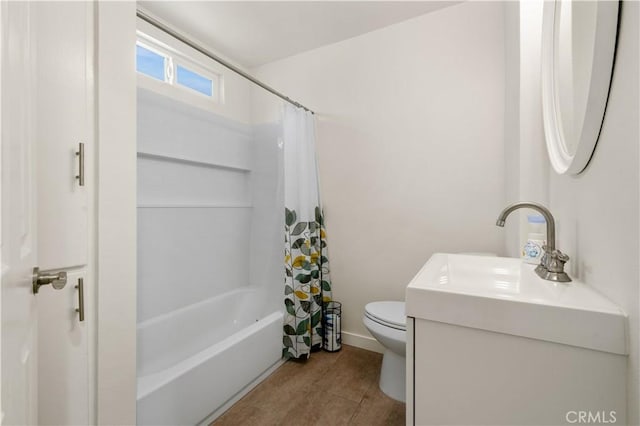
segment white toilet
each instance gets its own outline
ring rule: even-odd
[[[382,301],[366,304],[363,322],[369,331],[385,348],[381,370],[379,386],[383,393],[396,400],[405,402],[406,363],[406,324],[405,303],[394,301]]]

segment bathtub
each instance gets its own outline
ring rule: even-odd
[[[281,311],[265,312],[259,291],[248,288],[233,291],[140,323],[137,332],[137,425],[195,425],[217,410],[281,359],[282,325],[283,315]]]

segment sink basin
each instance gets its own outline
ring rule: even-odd
[[[535,267],[513,258],[489,257],[449,254],[434,254],[409,284],[406,291],[406,315],[411,317],[565,344],[624,355],[628,354],[626,316],[623,310],[591,287],[579,281],[568,283],[557,283],[540,279],[534,272]]]

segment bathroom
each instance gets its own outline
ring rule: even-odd
[[[1,424],[292,424],[640,424],[640,257],[639,4],[632,1],[587,2],[597,9],[599,52],[588,102],[581,158],[565,170],[554,153],[548,99],[553,42],[553,21],[571,1],[553,1],[121,2],[0,2],[1,256]],[[550,282],[551,267],[542,275],[520,257],[526,242],[541,239],[570,257],[564,268],[572,282]],[[300,278],[287,275],[285,264],[294,269],[294,249],[317,262],[307,266],[321,296],[288,291]],[[340,348],[327,347],[319,315],[330,301],[340,302]],[[490,270],[494,296],[466,287],[449,290],[433,286],[451,284]],[[549,210],[518,209],[503,215],[505,227],[495,226],[503,209],[517,202],[537,203]],[[285,245],[303,233],[296,225],[308,223],[309,247]],[[303,325],[289,309],[292,303],[310,315]],[[566,259],[550,249],[554,261]]]

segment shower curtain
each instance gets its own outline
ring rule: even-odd
[[[287,358],[306,359],[312,350],[320,349],[322,345],[322,304],[331,301],[331,281],[329,275],[329,265],[320,198],[315,143],[315,123],[313,114],[291,105],[285,105],[283,116],[285,215],[285,312],[283,343],[283,356]]]

